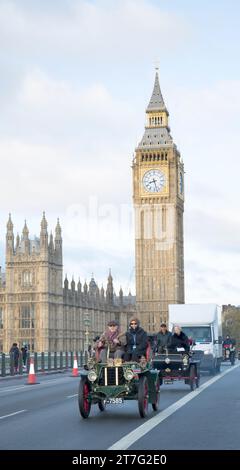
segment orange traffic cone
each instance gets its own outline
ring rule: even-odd
[[[74,357],[74,362],[72,371],[72,375],[73,377],[77,377],[78,375],[78,367],[76,355]]]
[[[28,384],[32,385],[37,383],[36,380],[36,376],[34,368],[34,362],[32,358],[30,360],[30,366],[28,378],[27,384]]]

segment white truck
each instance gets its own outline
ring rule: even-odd
[[[212,374],[219,373],[222,359],[222,332],[221,311],[221,307],[215,304],[169,304],[169,331],[172,331],[175,324],[181,326],[183,332],[194,341],[194,345],[192,349],[196,351],[202,351],[201,364],[200,368],[203,370],[207,370]]]

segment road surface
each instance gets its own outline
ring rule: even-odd
[[[148,419],[141,419],[138,414],[137,402],[133,401],[126,402],[122,405],[109,405],[106,411],[100,412],[97,406],[92,407],[90,418],[84,421],[79,415],[77,397],[79,378],[72,378],[69,372],[54,375],[38,377],[39,385],[25,385],[27,378],[0,379],[0,449],[58,449],[105,449],[160,450],[177,449],[240,449],[240,362],[233,367],[223,364],[221,373],[214,377],[202,376],[200,389],[190,392],[188,387],[182,382],[161,386],[160,411],[154,414],[150,406]]]

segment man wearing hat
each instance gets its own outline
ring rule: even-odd
[[[158,353],[164,353],[168,348],[170,344],[172,333],[167,330],[167,326],[166,323],[162,322],[160,326],[160,330],[156,338],[157,344],[156,348]]]
[[[97,343],[97,347],[100,351],[100,358],[99,358],[101,362],[107,362],[108,357],[113,358],[121,358],[123,357],[126,344],[126,335],[121,333],[120,330],[119,323],[115,320],[109,320],[106,331],[101,335],[99,340]]]

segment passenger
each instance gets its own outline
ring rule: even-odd
[[[124,354],[126,343],[126,335],[119,332],[120,331],[119,323],[114,320],[109,321],[107,330],[101,335],[97,343],[97,347],[100,351],[100,355],[99,360],[102,362],[107,362],[108,357],[113,358],[122,358]]]
[[[173,331],[173,333],[170,340],[169,346],[169,350],[172,352],[177,352],[177,349],[180,348],[184,348],[185,352],[189,352],[190,349],[189,340],[186,334],[183,333],[180,326],[176,325],[175,324]]]
[[[159,332],[157,335],[157,343],[156,348],[157,352],[162,353],[164,353],[169,346],[171,340],[172,334],[167,329],[166,323],[161,323]]]
[[[129,325],[129,329],[126,334],[127,344],[126,349],[125,360],[128,361],[132,360],[135,361],[139,361],[142,356],[146,357],[146,350],[148,345],[148,341],[147,334],[140,326],[140,321],[136,318],[132,318]]]

